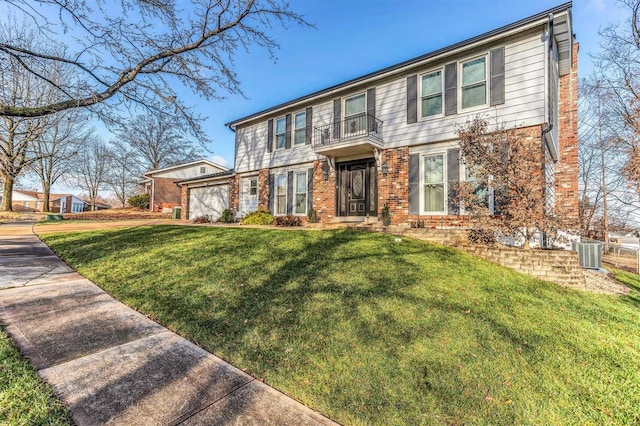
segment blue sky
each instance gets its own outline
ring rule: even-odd
[[[555,0],[515,1],[508,0],[292,0],[292,8],[306,17],[316,28],[291,27],[287,29],[275,28],[273,35],[280,45],[275,62],[265,52],[255,47],[247,55],[243,52],[236,57],[236,71],[247,99],[237,96],[229,96],[226,100],[208,102],[194,97],[190,100],[202,114],[209,117],[205,127],[213,141],[209,146],[214,161],[233,166],[234,134],[223,125],[228,122],[309,93],[466,39],[546,10],[564,2]],[[590,55],[598,50],[598,30],[611,23],[624,22],[628,13],[613,0],[578,0],[573,2],[574,32],[580,45],[579,72],[582,77],[591,71]]]

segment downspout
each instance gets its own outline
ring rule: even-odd
[[[151,212],[154,212],[154,205],[155,187],[155,181],[152,177],[152,188],[151,192],[150,209]]]

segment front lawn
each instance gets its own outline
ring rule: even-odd
[[[124,302],[225,359],[342,424],[637,424],[640,420],[640,279],[630,274],[623,277],[635,289],[626,297],[603,296],[573,291],[515,273],[457,251],[409,239],[395,240],[393,236],[351,231],[298,231],[199,227],[159,226],[47,235],[42,238],[72,266]]]

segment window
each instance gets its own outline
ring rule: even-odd
[[[201,166],[199,170],[200,175],[201,174],[205,174],[206,172],[206,168],[205,166]]]
[[[301,144],[305,144],[306,140],[306,112],[301,112],[294,115],[294,144],[296,145]]]
[[[421,114],[422,118],[442,114],[442,71],[440,70],[422,76],[421,81]]]
[[[295,172],[295,214],[306,214],[307,196],[307,172]]]
[[[364,131],[366,127],[366,96],[365,93],[345,99],[345,114],[344,112],[345,120],[345,127],[344,132],[345,134],[356,133]]]
[[[286,204],[287,182],[287,176],[283,174],[276,176],[276,196],[275,203],[276,203],[275,210],[276,215],[286,215]]]
[[[258,185],[258,179],[256,178],[250,180],[249,189],[249,195],[253,196],[257,195]]]
[[[428,213],[433,212],[444,212],[445,208],[444,159],[444,155],[438,154],[423,157],[423,211]]]
[[[276,120],[275,125],[275,129],[276,149],[281,149],[286,147],[286,119],[283,117]]]
[[[486,56],[462,63],[462,88],[461,92],[462,102],[462,108],[464,109],[487,104],[486,58]]]
[[[489,189],[484,185],[478,182],[478,176],[480,172],[480,167],[474,167],[471,165],[465,164],[465,173],[464,180],[470,184],[473,192],[477,198],[477,205],[485,208],[489,208]]]

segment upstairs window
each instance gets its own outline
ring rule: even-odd
[[[206,172],[206,168],[205,166],[201,166],[199,169],[199,173],[201,174],[205,174]]]
[[[301,112],[294,115],[294,144],[297,145],[301,144],[305,144],[306,140],[306,112]]]
[[[486,57],[481,57],[462,63],[462,86],[461,90],[462,106],[463,109],[486,105],[487,101]]]
[[[440,70],[422,76],[421,81],[421,115],[423,118],[442,114],[443,96],[442,71]]]
[[[275,125],[275,129],[276,149],[284,149],[286,146],[286,121],[285,117],[281,117],[276,120]]]
[[[366,126],[366,96],[364,93],[345,99],[345,126],[344,133],[348,135],[349,134],[361,132],[365,130]]]

